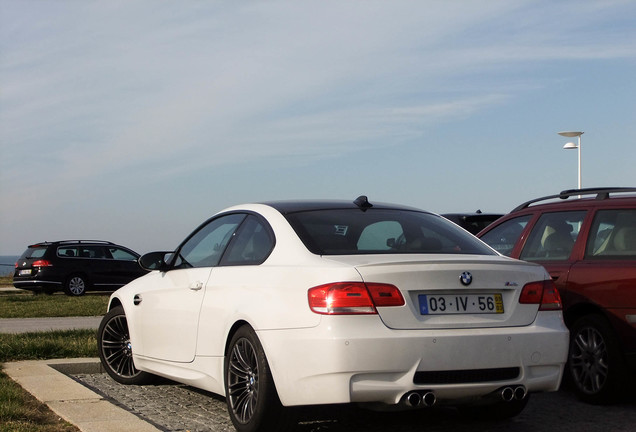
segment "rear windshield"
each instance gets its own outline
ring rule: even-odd
[[[288,220],[308,249],[315,254],[325,255],[426,253],[431,254],[464,254],[497,255],[479,240],[466,232],[453,223],[441,217],[423,212],[403,210],[370,209],[364,212],[357,209],[344,209],[340,210],[323,210],[292,213],[286,215]]]
[[[39,258],[43,257],[47,249],[47,246],[36,246],[34,247],[30,247],[21,255],[20,259],[24,259]]]

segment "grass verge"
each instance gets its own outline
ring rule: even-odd
[[[40,402],[9,378],[5,373],[0,370],[0,432],[79,432],[79,429],[73,425],[61,419],[44,404]]]
[[[97,351],[96,332],[92,330],[70,330],[66,331],[38,332],[19,334],[0,334],[0,364],[9,361],[47,359],[55,358],[94,357],[98,355]],[[62,420],[45,405],[38,401],[0,370],[0,432],[73,432],[80,431],[76,427]]]
[[[95,330],[68,330],[64,331],[35,332],[16,334],[0,334],[0,363],[11,361],[82,357],[94,357],[98,356]]]
[[[105,314],[109,297],[108,295],[87,295],[79,297],[72,297],[64,295],[37,295],[27,292],[18,294],[0,295],[0,318],[16,318],[49,317],[88,316],[99,316]]]

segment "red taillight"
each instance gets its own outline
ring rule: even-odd
[[[365,284],[361,282],[342,282],[322,285],[309,289],[308,294],[309,306],[314,313],[333,315],[342,314],[377,314],[376,307],[396,306],[400,306],[404,304],[404,300],[398,288],[392,285],[386,284],[373,283]]]
[[[532,282],[525,285],[522,290],[519,300],[520,303],[525,304],[540,304],[539,310],[562,310],[562,305],[560,295],[553,281],[551,280],[543,280],[545,281]]]
[[[52,263],[50,261],[46,260],[37,260],[32,263],[32,267],[47,267],[52,266]]]

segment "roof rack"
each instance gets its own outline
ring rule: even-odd
[[[636,193],[636,188],[630,187],[604,187],[602,188],[593,188],[573,189],[565,190],[557,194],[534,199],[523,203],[512,210],[511,212],[522,210],[537,202],[556,198],[567,199],[572,196],[579,196],[596,194],[596,200],[602,200],[610,198],[610,193],[625,193],[629,192]]]
[[[60,244],[68,244],[72,243],[85,244],[89,243],[100,244],[113,245],[115,244],[109,241],[97,240],[62,240],[64,241],[59,241]]]

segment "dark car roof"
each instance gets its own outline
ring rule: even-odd
[[[303,211],[344,209],[359,209],[363,211],[371,208],[376,209],[392,209],[414,211],[418,211],[422,212],[423,210],[411,207],[386,203],[370,202],[366,196],[361,196],[352,201],[340,200],[300,200],[278,201],[270,201],[260,203],[273,207],[281,213],[285,214]]]

